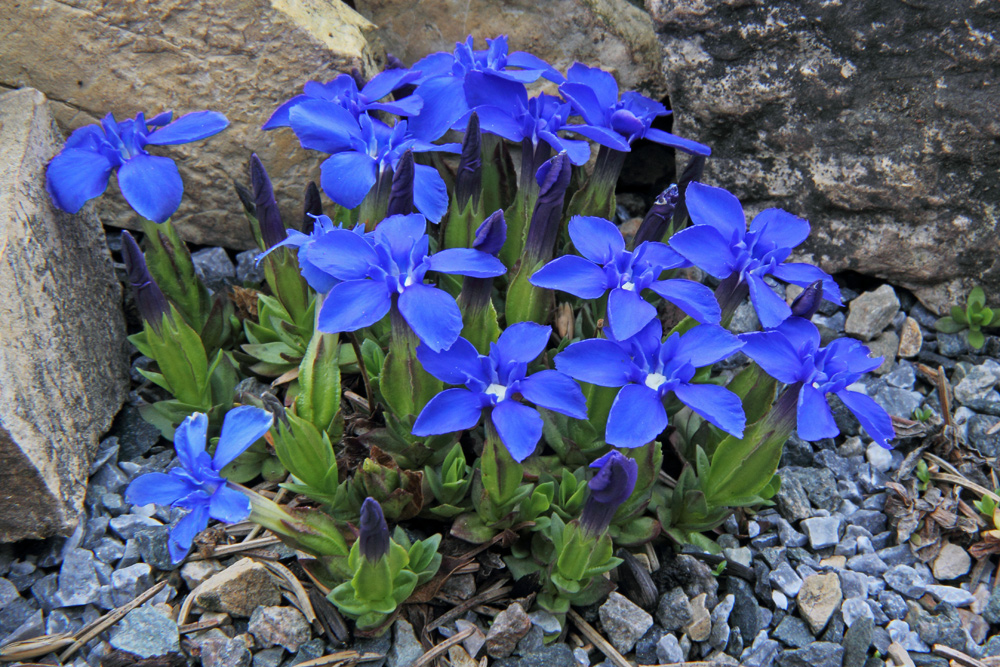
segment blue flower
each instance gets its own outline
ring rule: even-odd
[[[359,90],[357,82],[350,74],[342,74],[330,82],[324,83],[309,81],[303,87],[303,94],[292,98],[281,105],[261,128],[267,130],[290,126],[290,110],[303,102],[311,100],[320,100],[332,103],[348,111],[356,118],[370,111],[382,111],[403,116],[415,115],[420,112],[422,102],[418,96],[409,96],[397,101],[377,102],[398,89],[417,80],[420,76],[419,72],[403,69],[391,69],[378,74]]]
[[[471,106],[466,97],[466,79],[470,72],[478,72],[497,79],[522,83],[530,83],[543,76],[557,83],[565,80],[556,70],[539,58],[524,52],[508,53],[507,39],[504,35],[488,41],[487,50],[474,50],[474,39],[470,35],[464,43],[457,43],[453,53],[441,52],[429,55],[414,64],[412,70],[421,72],[416,92],[425,102],[420,114],[412,119],[414,133],[424,139],[431,140],[437,139],[469,111]]]
[[[592,536],[601,536],[608,527],[619,506],[627,500],[633,492],[637,481],[638,465],[636,461],[627,457],[617,451],[613,450],[591,463],[590,467],[599,469],[598,473],[588,482],[590,493],[580,518],[580,526]]]
[[[388,313],[395,301],[400,313],[420,340],[436,352],[447,349],[457,340],[462,327],[461,313],[454,299],[446,292],[423,282],[428,271],[484,278],[490,278],[503,274],[507,269],[497,258],[477,250],[465,248],[446,249],[433,255],[429,255],[429,237],[425,234],[426,220],[421,214],[390,216],[377,225],[370,241],[353,232],[337,229],[330,230],[315,241],[309,252],[310,261],[320,270],[343,282],[333,285],[318,316],[318,330],[330,333],[355,330],[372,325]]]
[[[884,447],[889,447],[888,441],[895,436],[891,418],[881,406],[865,394],[847,389],[864,375],[881,365],[882,358],[869,358],[869,349],[857,340],[841,338],[824,347],[820,347],[820,335],[815,325],[804,319],[791,317],[775,330],[746,334],[741,337],[745,344],[742,350],[776,380],[799,388],[796,411],[798,436],[804,440],[813,441],[838,435],[839,431],[825,396],[834,393],[856,417],[875,442]]]
[[[756,215],[748,230],[741,203],[726,190],[693,182],[686,190],[686,203],[689,215],[694,225],[675,234],[669,241],[670,246],[697,266],[720,280],[735,275],[740,283],[747,283],[751,300],[763,327],[775,328],[791,315],[790,307],[763,280],[764,276],[771,275],[786,282],[806,287],[818,280],[822,281],[823,298],[838,305],[842,303],[839,288],[831,277],[813,265],[802,263],[783,263],[793,249],[806,239],[810,230],[809,222],[775,207]]]
[[[195,413],[184,420],[176,430],[174,443],[180,464],[168,473],[147,473],[132,481],[126,491],[126,501],[138,505],[154,504],[171,506],[190,510],[171,531],[168,542],[169,551],[174,563],[182,560],[190,548],[195,536],[208,525],[209,517],[227,523],[234,523],[244,520],[251,514],[250,498],[228,485],[219,472],[266,433],[274,420],[268,411],[251,406],[242,406],[229,411],[225,416],[219,440],[212,458],[206,453],[208,418],[204,413]]]
[[[638,447],[652,441],[666,428],[668,420],[663,401],[670,393],[715,426],[740,438],[746,421],[739,397],[727,389],[713,384],[696,384],[691,382],[698,368],[716,363],[742,347],[740,340],[719,326],[707,324],[696,326],[684,334],[674,333],[661,343],[662,327],[655,318],[636,336],[627,340],[589,339],[572,344],[555,357],[556,368],[580,381],[606,387],[622,387],[610,408],[605,439],[609,445],[624,447]]]
[[[574,165],[584,165],[591,157],[590,144],[585,141],[564,139],[555,134],[561,130],[574,130],[576,126],[568,126],[568,120],[572,112],[572,106],[556,97],[542,93],[529,99],[524,84],[479,72],[470,72],[465,79],[466,100],[479,116],[481,130],[515,142],[529,141],[536,149],[540,142],[544,142],[557,152],[566,151]],[[464,126],[466,119],[460,119],[457,124]]]
[[[647,288],[679,307],[700,322],[717,324],[720,320],[720,308],[711,290],[700,283],[686,280],[659,280],[660,275],[666,270],[690,265],[686,260],[662,242],[644,242],[630,253],[618,228],[603,218],[576,216],[569,222],[569,233],[575,247],[584,257],[565,255],[551,261],[533,274],[528,282],[539,287],[563,291],[584,299],[594,299],[603,296],[610,289],[607,311],[611,327],[616,337],[622,340],[633,337],[656,316],[656,309],[639,295]]]
[[[559,89],[564,98],[571,102],[586,122],[566,128],[591,139],[604,146],[623,152],[630,151],[630,144],[639,139],[645,139],[695,155],[710,155],[711,149],[704,145],[652,127],[655,118],[672,113],[662,104],[635,92],[626,92],[619,97],[619,89],[613,75],[603,70],[576,63],[567,71],[567,80]]]
[[[362,555],[370,562],[377,562],[389,552],[390,544],[390,535],[383,511],[379,502],[368,496],[363,503],[360,511],[359,542],[359,549]]]
[[[289,109],[289,123],[304,148],[332,154],[321,164],[321,187],[333,201],[348,209],[353,209],[361,203],[379,179],[388,176],[408,149],[415,152],[442,151],[456,153],[461,149],[458,144],[435,145],[419,139],[407,131],[407,121],[399,121],[393,128],[365,114],[356,117],[340,106],[323,100],[309,99],[295,105]],[[418,211],[434,222],[438,222],[447,210],[448,196],[444,181],[434,166],[414,165],[414,203]]]
[[[164,315],[170,315],[170,307],[165,296],[149,272],[144,256],[134,239],[128,231],[123,231],[121,235],[122,247],[122,255],[126,269],[128,280],[132,289],[136,306],[144,322],[148,323],[156,333],[160,333],[162,326],[162,319]]]
[[[125,199],[137,213],[158,223],[166,221],[179,207],[183,193],[183,185],[176,164],[169,158],[148,154],[146,145],[170,145],[187,143],[204,139],[220,132],[227,127],[228,121],[222,114],[210,111],[190,113],[171,123],[172,111],[159,114],[147,122],[143,113],[118,123],[110,113],[100,123],[79,128],[68,139],[63,149],[49,164],[46,175],[46,187],[56,207],[74,214],[88,201],[99,196],[106,190],[111,173],[117,169],[119,187]]]
[[[314,223],[312,231],[307,235],[294,229],[288,229],[286,238],[255,258],[257,264],[278,247],[290,247],[297,248],[297,256],[301,274],[315,291],[322,294],[328,293],[339,280],[330,274],[319,268],[314,261],[317,251],[314,244],[327,233],[335,229],[344,229],[344,223],[335,224],[327,215],[313,216]],[[349,231],[363,238],[371,240],[371,234],[366,234],[363,225],[356,225]]]
[[[414,435],[423,436],[455,432],[475,427],[484,409],[490,409],[490,419],[504,445],[516,461],[522,461],[534,451],[542,434],[543,420],[536,410],[516,400],[518,396],[540,407],[578,419],[587,419],[585,399],[578,384],[564,374],[554,370],[545,370],[526,376],[527,366],[544,351],[551,333],[550,327],[528,322],[521,322],[508,327],[490,347],[489,356],[479,355],[473,345],[462,337],[446,351],[435,351],[422,345],[417,350],[417,358],[430,374],[447,383],[467,387],[447,389],[430,400],[419,415],[412,430]]]

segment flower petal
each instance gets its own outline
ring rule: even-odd
[[[595,125],[575,124],[573,125],[565,125],[560,129],[584,136],[601,145],[623,152],[630,152],[631,148],[627,140],[616,131]]]
[[[606,290],[606,277],[603,269],[589,260],[573,255],[565,255],[555,259],[542,267],[529,278],[529,283],[538,287],[566,292],[580,298],[589,299],[594,299],[603,295]]]
[[[689,261],[665,243],[657,242],[644,242],[636,249],[634,254],[639,255],[641,259],[656,267],[658,267],[664,270],[687,267],[691,265]]]
[[[435,396],[427,403],[416,420],[411,432],[416,436],[438,435],[457,432],[475,427],[479,420],[483,407],[480,396],[464,388],[454,388],[445,390]]]
[[[578,166],[586,164],[591,159],[591,148],[589,142],[580,140],[575,140],[562,138],[552,132],[546,131],[540,131],[537,136],[552,147],[556,153],[562,152],[566,152],[572,164]]]
[[[515,120],[507,110],[491,105],[483,105],[474,108],[479,117],[481,131],[496,135],[512,141],[519,142],[525,138],[524,131],[521,124]]]
[[[674,392],[678,399],[715,426],[737,438],[742,438],[746,420],[741,401],[737,395],[724,387],[712,384],[681,384],[674,388]]]
[[[634,368],[634,365],[626,352],[614,342],[604,339],[588,339],[570,345],[554,358],[556,369],[580,381],[606,387],[619,387],[627,384]]]
[[[744,346],[742,341],[721,326],[709,324],[698,325],[681,336],[673,357],[686,359],[696,368],[713,364],[727,357]]]
[[[669,241],[669,245],[682,256],[714,277],[721,279],[728,277],[733,272],[732,265],[734,260],[732,248],[729,243],[718,230],[708,225],[695,225],[673,235]]]
[[[757,256],[776,248],[793,248],[804,242],[810,232],[810,226],[807,221],[786,211],[776,208],[769,208],[758,214],[750,224],[749,231],[755,237]]]
[[[777,265],[771,273],[775,277],[786,282],[804,287],[807,287],[817,280],[822,280],[823,298],[838,305],[842,305],[842,297],[839,287],[833,278],[814,265],[802,263],[783,263]]]
[[[174,445],[176,453],[183,467],[190,472],[195,473],[207,459],[206,450],[208,422],[207,414],[196,412],[185,419],[175,430]]]
[[[209,516],[208,503],[200,503],[193,506],[188,514],[181,519],[171,531],[168,540],[168,550],[174,563],[180,562],[187,554],[197,534],[207,527]]]
[[[802,375],[802,362],[796,350],[785,336],[776,332],[759,332],[746,334],[739,336],[744,343],[741,351],[756,362],[767,374],[780,382],[787,384],[792,384],[798,381]]]
[[[364,153],[353,151],[346,151],[329,156],[321,165],[321,185],[325,193],[335,202],[348,209],[356,208],[363,200],[377,180],[377,164],[375,159]]]
[[[352,231],[341,229],[334,229],[320,236],[308,246],[306,254],[308,259],[316,268],[341,280],[360,280],[366,277],[371,267],[378,264],[378,255],[367,240]]]
[[[543,420],[536,410],[511,400],[502,400],[493,408],[491,418],[501,440],[515,461],[521,462],[533,453],[541,438],[543,427]]]
[[[453,297],[443,290],[421,283],[417,283],[405,288],[398,298],[399,311],[420,340],[434,351],[441,351],[450,348],[457,340],[462,328],[461,313]]]
[[[572,65],[567,72],[567,79],[575,84],[582,84],[588,87],[593,93],[599,105],[605,108],[614,106],[618,101],[619,91],[617,82],[613,74],[597,67],[591,67],[578,62]]]
[[[201,111],[186,114],[173,122],[149,134],[146,139],[147,143],[153,145],[171,145],[182,144],[201,140],[214,135],[224,130],[230,123],[223,114],[213,111]]]
[[[401,86],[414,81],[420,77],[419,72],[403,69],[391,69],[380,72],[364,85],[360,92],[362,96],[372,103],[388,95]]]
[[[797,405],[797,433],[800,438],[807,441],[814,441],[837,436],[839,432],[831,410],[823,393],[809,384],[805,384],[801,387]]]
[[[332,154],[351,149],[362,135],[358,121],[353,114],[335,102],[318,99],[306,99],[291,107],[288,112],[288,122],[299,140],[303,148]]]
[[[656,308],[644,300],[636,291],[616,288],[609,293],[607,312],[610,326],[616,340],[625,340],[635,335],[645,327],[657,314]]]
[[[389,292],[384,282],[368,280],[354,280],[337,284],[331,289],[324,302],[318,317],[317,327],[320,331],[331,333],[356,330],[374,324],[388,313],[391,303]]]
[[[470,248],[452,248],[439,251],[428,258],[430,269],[441,273],[452,274],[481,278],[492,278],[503,274],[507,271],[505,265],[497,258],[489,254]]]
[[[724,189],[705,185],[697,182],[691,182],[685,192],[685,200],[691,220],[696,225],[708,225],[717,230],[726,241],[735,238],[742,239],[746,233],[746,220],[742,206],[736,197]]]
[[[500,336],[496,343],[502,364],[513,360],[520,363],[529,363],[536,359],[544,350],[550,338],[551,332],[551,327],[530,322],[521,322],[509,326]]]
[[[859,392],[843,390],[835,393],[850,411],[857,417],[861,425],[872,439],[882,447],[890,448],[888,441],[895,437],[895,433],[891,418],[887,412],[873,399]]]
[[[417,357],[421,364],[427,372],[446,383],[457,385],[465,384],[471,378],[478,379],[489,385],[490,378],[483,376],[482,364],[480,363],[478,351],[467,339],[461,337],[449,348],[439,352],[435,352],[425,345],[419,345],[416,351]]]
[[[674,279],[654,282],[649,288],[666,300],[681,308],[685,313],[701,323],[719,324],[721,317],[721,310],[712,290],[703,284],[683,279]]]
[[[581,256],[602,265],[609,263],[621,252],[625,250],[625,243],[621,233],[614,224],[603,218],[588,216],[574,216],[569,223],[569,234],[574,246]]]
[[[791,315],[791,309],[784,300],[777,294],[772,289],[762,278],[755,274],[751,274],[747,277],[750,293],[750,297],[761,324],[764,328],[776,328]]]
[[[261,129],[266,131],[280,127],[287,127],[290,125],[289,112],[295,106],[311,98],[306,95],[298,95],[288,100],[279,106],[265,123]]]
[[[177,166],[172,159],[143,153],[135,156],[123,164],[117,174],[119,187],[125,199],[135,211],[147,219],[160,223],[166,221],[178,208],[182,200],[183,186]]]
[[[446,185],[436,168],[426,165],[414,164],[413,194],[414,204],[417,210],[429,220],[436,223],[440,221],[447,211],[448,203],[448,195]]]
[[[244,494],[226,485],[221,485],[210,498],[209,511],[211,518],[230,524],[237,523],[244,520],[250,515],[251,509],[250,499]]]
[[[578,383],[568,376],[556,370],[542,370],[526,378],[518,383],[517,388],[524,398],[538,406],[550,410],[578,419],[587,419],[587,413],[586,400]]]
[[[168,506],[202,488],[188,478],[164,473],[155,472],[142,475],[135,479],[128,485],[125,495],[127,502],[141,506],[153,503],[159,505]]]
[[[46,188],[58,208],[71,213],[77,213],[86,202],[101,195],[106,190],[113,165],[105,156],[97,152],[80,148],[67,148],[53,158],[46,171]]]
[[[711,148],[698,142],[680,137],[671,133],[665,131],[650,127],[643,134],[643,138],[665,146],[672,147],[690,155],[703,156],[707,156],[711,155]]]
[[[605,439],[607,443],[613,446],[630,448],[639,447],[656,439],[668,424],[667,414],[657,392],[645,386],[636,384],[627,384],[616,396],[609,413]]]
[[[559,87],[559,91],[565,99],[571,103],[575,109],[584,119],[588,125],[598,127],[605,127],[605,111],[617,102],[617,93],[614,101],[609,104],[604,104],[594,89],[584,83],[576,83],[571,81],[563,84]]]
[[[427,222],[423,215],[414,213],[406,215],[394,215],[386,218],[378,224],[374,232],[374,238],[376,242],[386,245],[391,249],[394,256],[400,253],[408,253],[414,244],[425,235]]]
[[[418,86],[416,93],[424,102],[420,114],[410,119],[409,129],[412,134],[426,141],[433,141],[439,138],[460,118],[469,110],[463,86],[463,79],[447,75],[428,79]]]
[[[213,466],[216,470],[220,470],[234,460],[267,432],[273,424],[273,416],[268,410],[248,405],[244,405],[231,410],[225,415],[220,436],[213,459]]]

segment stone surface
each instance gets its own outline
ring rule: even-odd
[[[531,628],[531,621],[527,614],[519,603],[513,603],[496,616],[486,637],[486,651],[492,658],[505,658],[510,656],[517,644],[528,632]]]
[[[841,603],[842,599],[839,577],[834,573],[813,575],[804,579],[802,587],[796,599],[798,603],[801,616],[805,619],[814,633],[819,634],[826,625],[833,613]]]
[[[692,613],[689,600],[683,589],[678,587],[666,593],[661,597],[656,610],[656,619],[663,628],[669,632],[673,632],[682,629],[692,621]]]
[[[967,573],[971,566],[971,558],[966,550],[959,545],[948,543],[941,550],[933,563],[933,573],[936,579],[943,581],[955,579]]]
[[[100,435],[106,432],[128,392],[126,344],[120,292],[98,219],[89,212],[74,217],[53,209],[44,187],[44,168],[63,142],[53,123],[51,103],[37,90],[25,89],[0,94],[0,360],[0,542],[71,533],[82,510],[91,456],[96,452]],[[0,32],[6,33],[2,26],[14,10],[0,17]],[[9,61],[0,48],[0,71]],[[30,50],[37,52],[36,37],[22,32],[34,45]]]
[[[845,326],[845,330],[848,335],[859,338],[864,341],[872,340],[887,326],[891,323],[900,305],[893,288],[889,285],[884,285],[873,291],[866,292],[850,302],[849,314]]]
[[[704,641],[708,638],[711,631],[711,618],[709,613],[705,606],[706,594],[703,593],[691,600],[692,621],[685,627],[685,631],[690,639],[697,642]]]
[[[225,612],[235,616],[250,617],[258,606],[277,606],[281,600],[281,594],[265,566],[244,558],[224,571],[211,577],[200,587],[195,598],[195,603],[207,610]]]
[[[635,645],[636,641],[646,633],[653,624],[653,618],[640,607],[627,598],[617,592],[613,592],[599,609],[599,617],[606,636],[619,652],[626,654],[630,652]]]
[[[115,648],[145,658],[150,658],[180,651],[178,628],[176,622],[150,607],[141,607],[128,613],[123,620],[111,629],[110,644]]]
[[[226,114],[231,124],[225,132],[207,140],[155,152],[178,159],[185,186],[184,202],[173,218],[182,236],[201,244],[251,247],[252,239],[240,205],[229,184],[234,177],[247,182],[246,164],[251,152],[257,152],[274,180],[276,194],[287,221],[299,221],[305,184],[319,177],[320,153],[302,150],[290,129],[263,132],[259,129],[278,105],[298,93],[308,79],[325,81],[356,66],[370,77],[384,58],[377,43],[372,44],[374,26],[344,3],[315,0],[151,0],[109,3],[92,0],[14,3],[0,17],[0,86],[34,86],[58,102],[53,114],[67,131],[95,122],[111,111],[120,120],[142,111],[148,116],[169,108],[180,114],[209,108]],[[98,203],[104,223],[134,228],[140,220],[113,187]]]
[[[779,656],[777,663],[782,667],[841,667],[843,663],[844,648],[838,644],[827,642],[814,642],[807,647],[785,652]]]
[[[907,317],[904,321],[900,335],[900,341],[898,351],[898,356],[902,358],[913,358],[919,353],[923,343],[923,336],[917,321],[911,317]]]
[[[403,619],[399,619],[394,623],[393,630],[394,643],[387,657],[387,667],[409,667],[424,654],[424,650],[416,636],[412,625]]]
[[[262,606],[255,609],[252,613],[248,627],[249,632],[255,637],[260,645],[266,648],[278,645],[293,653],[312,637],[309,623],[300,611],[292,607],[272,606],[268,607]]]
[[[982,284],[987,294],[1000,294],[1000,264],[996,263],[999,196],[994,177],[1000,161],[994,145],[1000,133],[995,100],[998,17],[992,4],[967,0],[947,0],[933,5],[862,0],[848,3],[823,0],[779,0],[764,3],[739,0],[646,0],[663,44],[669,96],[674,112],[673,132],[713,147],[709,184],[727,187],[755,212],[774,205],[811,220],[812,235],[802,248],[826,271],[855,270],[909,288],[926,305],[940,313],[962,301],[974,283]]]

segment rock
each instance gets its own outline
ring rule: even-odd
[[[1000,455],[1000,431],[995,428],[1000,421],[996,417],[974,414],[967,419],[967,441],[973,446],[985,457],[994,457]]]
[[[712,611],[710,615],[712,626],[709,637],[708,642],[711,647],[721,650],[725,648],[730,638],[730,628],[728,623],[735,601],[735,596],[731,594],[725,596],[716,606]]]
[[[281,595],[266,567],[249,559],[243,559],[220,573],[213,576],[201,585],[194,602],[206,610],[224,612],[234,616],[250,617],[258,606],[275,606],[281,603]]]
[[[667,633],[663,636],[657,645],[657,657],[660,663],[680,663],[684,661],[684,654],[675,635]]]
[[[599,615],[605,635],[620,653],[627,654],[632,650],[637,640],[645,634],[653,624],[653,618],[640,607],[622,595],[616,592],[612,592],[605,603],[599,609]]]
[[[565,644],[554,644],[523,655],[518,658],[513,657],[494,661],[490,664],[498,667],[579,667],[573,651]]]
[[[874,613],[865,598],[847,598],[843,603],[841,611],[844,620],[844,624],[849,628],[860,620],[867,619],[874,621]]]
[[[906,618],[906,622],[919,636],[922,641],[929,646],[937,644],[943,644],[959,651],[967,651],[968,637],[962,625],[961,618],[956,609],[948,604],[944,603],[935,608],[933,613],[926,611],[917,604],[913,603],[910,607],[910,612]]]
[[[143,659],[175,653],[180,651],[178,627],[174,621],[153,608],[147,606],[135,609],[127,614],[122,621],[114,626],[111,631],[110,643],[115,649],[131,653]]]
[[[841,644],[844,650],[843,663],[845,667],[852,665],[862,665],[873,640],[874,630],[874,622],[871,617],[860,617],[852,623],[848,623],[848,629]]]
[[[711,618],[705,606],[706,594],[703,593],[691,600],[692,621],[684,628],[687,635],[692,641],[697,642],[705,641],[709,637],[711,630]]]
[[[835,573],[813,575],[804,579],[803,585],[797,597],[800,613],[815,634],[819,634],[826,625],[833,613],[841,603],[842,595],[839,578]]]
[[[714,607],[717,601],[718,580],[706,564],[686,554],[681,554],[661,561],[661,568],[654,573],[655,580],[660,590],[671,590],[680,585],[690,600],[701,593],[706,593],[705,607]]]
[[[887,584],[893,589],[907,597],[918,598],[922,596],[927,590],[927,585],[920,574],[914,568],[907,565],[897,565],[892,567],[885,573],[884,577]]]
[[[496,616],[486,637],[486,651],[492,658],[505,658],[511,655],[518,643],[527,633],[531,627],[531,621],[520,604],[514,602],[502,612]]]
[[[970,199],[965,192],[991,186],[987,175],[999,165],[991,146],[1000,131],[995,124],[992,88],[981,88],[981,81],[994,81],[993,45],[977,36],[997,30],[997,16],[982,4],[972,7],[960,1],[939,8],[930,20],[923,8],[902,3],[889,9],[879,0],[852,3],[849,11],[821,0],[758,3],[648,1],[647,5],[663,43],[669,96],[675,115],[673,132],[714,147],[712,184],[726,187],[755,211],[776,205],[812,221],[812,235],[798,252],[832,273],[846,269],[866,271],[909,289],[938,314],[964,299],[973,284],[982,284],[987,294],[1000,294],[1000,266],[995,265],[995,232],[990,215],[1000,202],[999,192]],[[966,162],[958,171],[930,157],[941,151]],[[906,119],[900,115],[899,100],[907,99]],[[879,32],[892,24],[892,36]]]
[[[248,630],[257,640],[260,645],[267,649],[278,644],[293,654],[312,637],[309,624],[301,612],[293,607],[271,606],[262,606],[254,609],[250,618]]]
[[[842,667],[844,650],[839,644],[828,642],[814,642],[807,647],[785,652],[778,657],[778,664],[782,667]]]
[[[728,589],[735,598],[730,620],[730,625],[740,630],[742,637],[747,638],[755,637],[761,628],[760,615],[760,610],[755,597],[752,585],[741,578],[731,577],[728,583]]]
[[[954,607],[962,607],[971,605],[976,599],[973,594],[963,589],[951,586],[937,585],[928,585],[927,590],[934,598],[940,602],[949,604]]]
[[[802,580],[790,565],[784,560],[771,572],[768,578],[770,583],[778,588],[786,595],[790,597],[797,596],[802,586]]]
[[[907,317],[904,321],[901,332],[898,353],[898,357],[907,359],[917,357],[923,344],[923,336],[917,321],[911,317]]]
[[[687,596],[683,589],[678,587],[661,596],[656,611],[656,621],[668,632],[674,632],[687,626],[692,621],[692,609]]]
[[[130,602],[147,589],[153,584],[150,566],[144,563],[138,563],[129,567],[118,570],[112,574],[111,583],[113,589],[115,606],[122,606]]]
[[[284,657],[284,649],[279,648],[266,649],[258,651],[253,655],[252,667],[279,667]]]
[[[866,457],[873,468],[884,473],[888,471],[892,465],[892,459],[891,452],[887,449],[873,442],[868,447],[866,451]]]
[[[247,636],[241,634],[228,640],[214,655],[213,660],[207,661],[202,656],[202,667],[250,667],[253,657],[250,650],[251,642]]]
[[[225,132],[201,143],[169,147],[169,155],[178,161],[185,188],[183,203],[172,219],[182,236],[198,244],[248,248],[254,244],[230,184],[233,174],[246,183],[246,162],[251,151],[256,151],[270,173],[286,222],[297,222],[301,217],[304,183],[318,175],[318,164],[325,156],[302,149],[290,129],[264,133],[259,128],[280,104],[299,93],[307,80],[327,81],[355,66],[370,78],[383,62],[373,25],[342,2],[275,3],[257,0],[250,6],[238,0],[155,2],[91,5],[74,0],[41,7],[20,4],[5,12],[0,28],[5,35],[14,25],[21,28],[8,36],[0,69],[0,85],[34,85],[59,103],[53,113],[68,131],[95,122],[113,109],[122,120],[122,100],[128,100],[127,113],[142,111],[148,116],[171,107],[179,114],[210,108],[227,114],[231,124]],[[102,218],[110,224],[134,227],[140,220],[115,191],[98,200]],[[95,75],[106,71],[142,72],[142,86],[128,78]]]
[[[770,667],[781,650],[779,643],[767,637],[766,630],[762,630],[760,634],[756,637],[753,643],[741,656],[741,661],[744,667]]]
[[[424,654],[424,650],[414,632],[412,625],[403,619],[397,619],[393,626],[394,643],[387,656],[386,667],[409,667]]]
[[[985,399],[999,379],[996,371],[985,364],[981,364],[972,368],[966,375],[954,388],[955,399],[960,403],[975,408],[974,404]]]
[[[778,625],[773,632],[773,636],[787,646],[795,648],[801,648],[806,646],[815,641],[805,622],[798,618],[793,616],[786,616]]]
[[[137,529],[134,534],[134,539],[140,555],[144,561],[159,570],[164,571],[174,571],[181,565],[175,562],[169,552],[168,541],[170,526],[144,526]]]
[[[223,566],[215,560],[199,560],[186,562],[180,569],[180,575],[183,578],[189,589],[193,590],[212,576],[224,570]]]
[[[935,578],[942,581],[955,579],[967,573],[971,566],[971,558],[965,549],[955,544],[948,543],[940,551],[933,564],[933,573]]]
[[[779,513],[786,519],[791,522],[803,520],[813,515],[808,496],[803,486],[797,478],[787,474],[781,474],[782,483],[775,498]]]
[[[318,658],[325,653],[325,642],[321,639],[317,638],[306,643],[283,667],[293,667],[297,664]],[[366,652],[379,653],[383,655],[387,654],[391,642],[388,632],[381,637],[373,640],[356,640],[354,648],[360,652]],[[379,662],[369,663],[373,667],[379,667]]]
[[[19,592],[15,586],[8,580],[0,577],[0,610],[4,609],[9,604],[19,597]]]
[[[258,285],[265,280],[264,265],[257,265],[256,258],[260,253],[259,249],[255,248],[241,252],[236,255],[235,280],[237,285],[241,286],[250,285]]]
[[[80,606],[93,603],[98,600],[101,584],[97,575],[95,558],[92,552],[82,549],[73,549],[65,555],[59,574],[59,584],[56,596],[62,606]]]
[[[869,356],[873,358],[878,357],[882,357],[883,361],[881,365],[872,372],[876,375],[883,375],[889,372],[894,365],[899,346],[899,336],[894,332],[890,330],[884,332],[868,344],[870,351]]]
[[[815,517],[801,521],[801,525],[805,530],[809,538],[811,547],[817,550],[836,545],[840,538],[840,531],[842,523],[842,518],[838,515],[826,517]]]
[[[892,416],[902,417],[911,420],[914,411],[922,404],[924,397],[918,392],[887,386],[879,390],[874,399]]]
[[[851,302],[849,313],[845,326],[845,330],[848,335],[859,338],[864,341],[868,341],[874,338],[891,323],[900,306],[894,290],[890,285],[884,285],[873,291],[864,293]]]
[[[120,292],[99,220],[89,210],[75,217],[54,209],[45,188],[45,166],[63,142],[54,125],[51,105],[39,91],[28,88],[0,94],[0,248],[0,379],[0,543],[71,533],[82,513],[91,457],[96,453],[100,436],[109,428],[128,391],[126,344]],[[9,50],[13,36],[6,42],[1,71],[22,52]],[[14,20],[10,14],[33,10],[18,4],[0,20],[0,25]],[[38,49],[38,34],[27,39]]]
[[[220,247],[210,247],[191,253],[195,273],[210,290],[217,292],[225,288],[236,279],[236,269],[225,250]]]

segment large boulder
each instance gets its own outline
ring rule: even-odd
[[[308,79],[328,80],[355,67],[370,75],[385,56],[367,40],[375,26],[338,0],[31,0],[5,4],[0,19],[0,87],[34,86],[51,98],[57,122],[67,131],[96,121],[111,111],[120,119],[172,109],[178,114],[207,109],[224,112],[232,123],[224,133],[194,144],[153,149],[157,153],[177,158],[185,187],[184,202],[173,218],[182,236],[196,243],[244,248],[253,244],[241,207],[231,184],[233,178],[248,181],[246,167],[251,151],[257,151],[272,176],[279,203],[289,222],[299,220],[306,183],[319,177],[320,154],[301,149],[293,133],[285,129],[265,133],[259,129],[278,105],[300,91]],[[104,223],[136,229],[140,220],[116,191],[101,198],[97,209]]]
[[[108,429],[128,391],[128,367],[121,295],[99,221],[89,207],[75,217],[53,209],[44,187],[44,167],[63,144],[44,95],[35,89],[24,89],[0,94],[0,543],[72,531],[82,510],[91,457],[101,434]]]
[[[964,299],[973,283],[981,283],[992,300],[1000,291],[1000,191],[995,180],[1000,163],[1000,120],[997,89],[1000,82],[1000,10],[996,4],[977,0],[942,0],[932,3],[912,2],[800,0],[645,0],[664,47],[664,65],[677,133],[709,144],[714,151],[705,181],[730,189],[754,211],[776,205],[811,220],[814,232],[805,249],[827,271],[853,270],[911,288],[927,306],[939,312]]]

